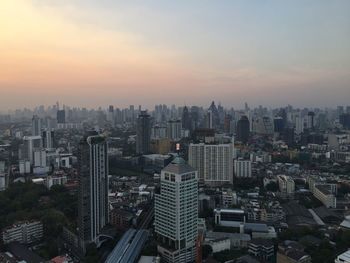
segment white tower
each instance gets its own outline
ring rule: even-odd
[[[160,194],[155,194],[155,231],[157,235],[158,245],[158,251],[164,262],[185,263],[194,261],[196,256],[196,247],[195,245],[198,233],[198,186],[197,171],[187,164],[183,159],[176,157],[170,164],[163,169],[161,173]]]

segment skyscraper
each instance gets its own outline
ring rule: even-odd
[[[108,194],[108,167],[107,144],[106,138],[100,135],[95,132],[91,132],[82,139],[79,145],[78,162],[79,187],[78,198],[78,217],[79,237],[81,249],[85,252],[85,246],[88,244],[96,241],[103,227],[108,223],[109,219]]]
[[[41,125],[42,127],[41,123],[41,119],[36,115],[34,115],[32,119],[32,136],[41,136]]]
[[[161,171],[160,194],[155,194],[155,231],[157,236],[158,246],[158,251],[164,262],[185,263],[194,261],[196,254],[196,241],[198,233],[198,190],[197,171],[186,163],[182,158],[176,157],[172,162]]]
[[[49,128],[46,128],[42,133],[43,147],[47,149],[51,149],[54,148],[54,130]]]
[[[150,152],[150,147],[151,127],[151,122],[150,115],[147,114],[147,111],[141,111],[140,115],[138,116],[137,123],[137,129],[136,148],[136,152],[139,154],[146,154]]]
[[[248,116],[242,116],[240,120],[237,123],[236,138],[237,138],[236,140],[241,142],[243,143],[247,143],[249,138],[250,128],[250,123],[247,117]]]
[[[65,123],[66,121],[65,110],[58,110],[57,113],[57,123]]]
[[[167,124],[167,137],[172,140],[179,140],[181,139],[182,123],[180,120],[169,120]]]
[[[113,105],[109,105],[107,115],[107,120],[113,127],[115,124],[114,108]]]
[[[187,106],[185,106],[182,113],[182,125],[183,129],[187,130],[191,130],[191,121],[189,112]]]

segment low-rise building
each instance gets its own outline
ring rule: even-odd
[[[295,185],[294,181],[290,176],[284,175],[279,175],[277,176],[279,187],[280,192],[287,195],[293,194],[295,190]]]
[[[133,213],[120,209],[114,209],[110,211],[110,224],[114,226],[119,229],[127,229],[133,224],[133,220],[134,216]]]
[[[217,239],[213,239],[205,242],[207,245],[211,246],[213,254],[214,253],[216,253],[227,250],[230,250],[231,246],[230,238],[221,238]]]
[[[32,221],[30,222],[19,222],[15,224],[4,229],[3,228],[2,235],[3,243],[6,244],[16,241],[20,243],[27,244],[33,243],[33,242],[41,240],[43,236],[43,224],[39,221]]]
[[[336,197],[334,193],[334,185],[332,184],[316,184],[314,188],[314,192],[313,193],[315,197],[319,200],[328,208],[336,208]]]
[[[246,215],[243,209],[220,209],[216,208],[218,209],[214,209],[215,220],[215,224],[223,226],[232,227],[240,227],[240,223],[244,223],[246,220]]]
[[[277,262],[280,263],[311,263],[311,256],[304,252],[304,247],[297,242],[296,241],[292,241],[286,240],[278,246],[277,258]]]
[[[45,180],[46,187],[49,189],[54,185],[63,185],[67,183],[67,176],[47,176]]]
[[[345,252],[337,256],[337,257],[334,262],[337,263],[350,263],[350,250],[349,250]]]
[[[223,191],[222,194],[222,203],[223,207],[229,208],[230,207],[234,205],[237,205],[237,193],[231,190],[227,190],[229,191]]]
[[[265,260],[267,261],[271,259],[274,255],[274,245],[272,241],[265,239],[254,239],[249,242],[248,253],[255,256],[257,258],[261,260]]]

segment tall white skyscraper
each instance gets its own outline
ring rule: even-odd
[[[81,248],[85,251],[85,245],[89,243],[96,242],[99,234],[100,234],[102,229],[109,221],[108,190],[108,167],[107,142],[105,137],[96,134],[96,132],[92,132],[89,136],[85,136],[80,143],[79,147],[78,162],[79,185],[78,200],[78,223]]]
[[[194,262],[196,255],[196,243],[198,232],[198,182],[197,171],[186,163],[183,159],[176,157],[172,162],[161,171],[160,188],[160,193],[155,195],[155,231],[157,235],[158,247],[158,251],[164,262],[185,263],[190,262]]]
[[[234,145],[233,141],[230,143],[215,143],[211,144],[199,143],[195,144],[191,143],[189,147],[189,164],[193,167],[198,170],[199,180],[207,184],[215,186],[216,185],[221,185],[227,183],[232,183],[233,179],[233,167],[234,149]]]

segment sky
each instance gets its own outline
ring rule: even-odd
[[[350,104],[350,0],[219,0],[176,1],[170,0],[135,0],[131,1],[95,0],[1,0],[0,7],[0,110],[47,105],[51,105],[58,101],[63,104],[85,107],[106,107],[110,104],[121,107],[132,104],[150,107],[158,103],[185,105],[209,105],[212,100],[225,106],[242,107],[246,101],[251,105],[261,105],[275,107],[286,105],[320,107]]]

